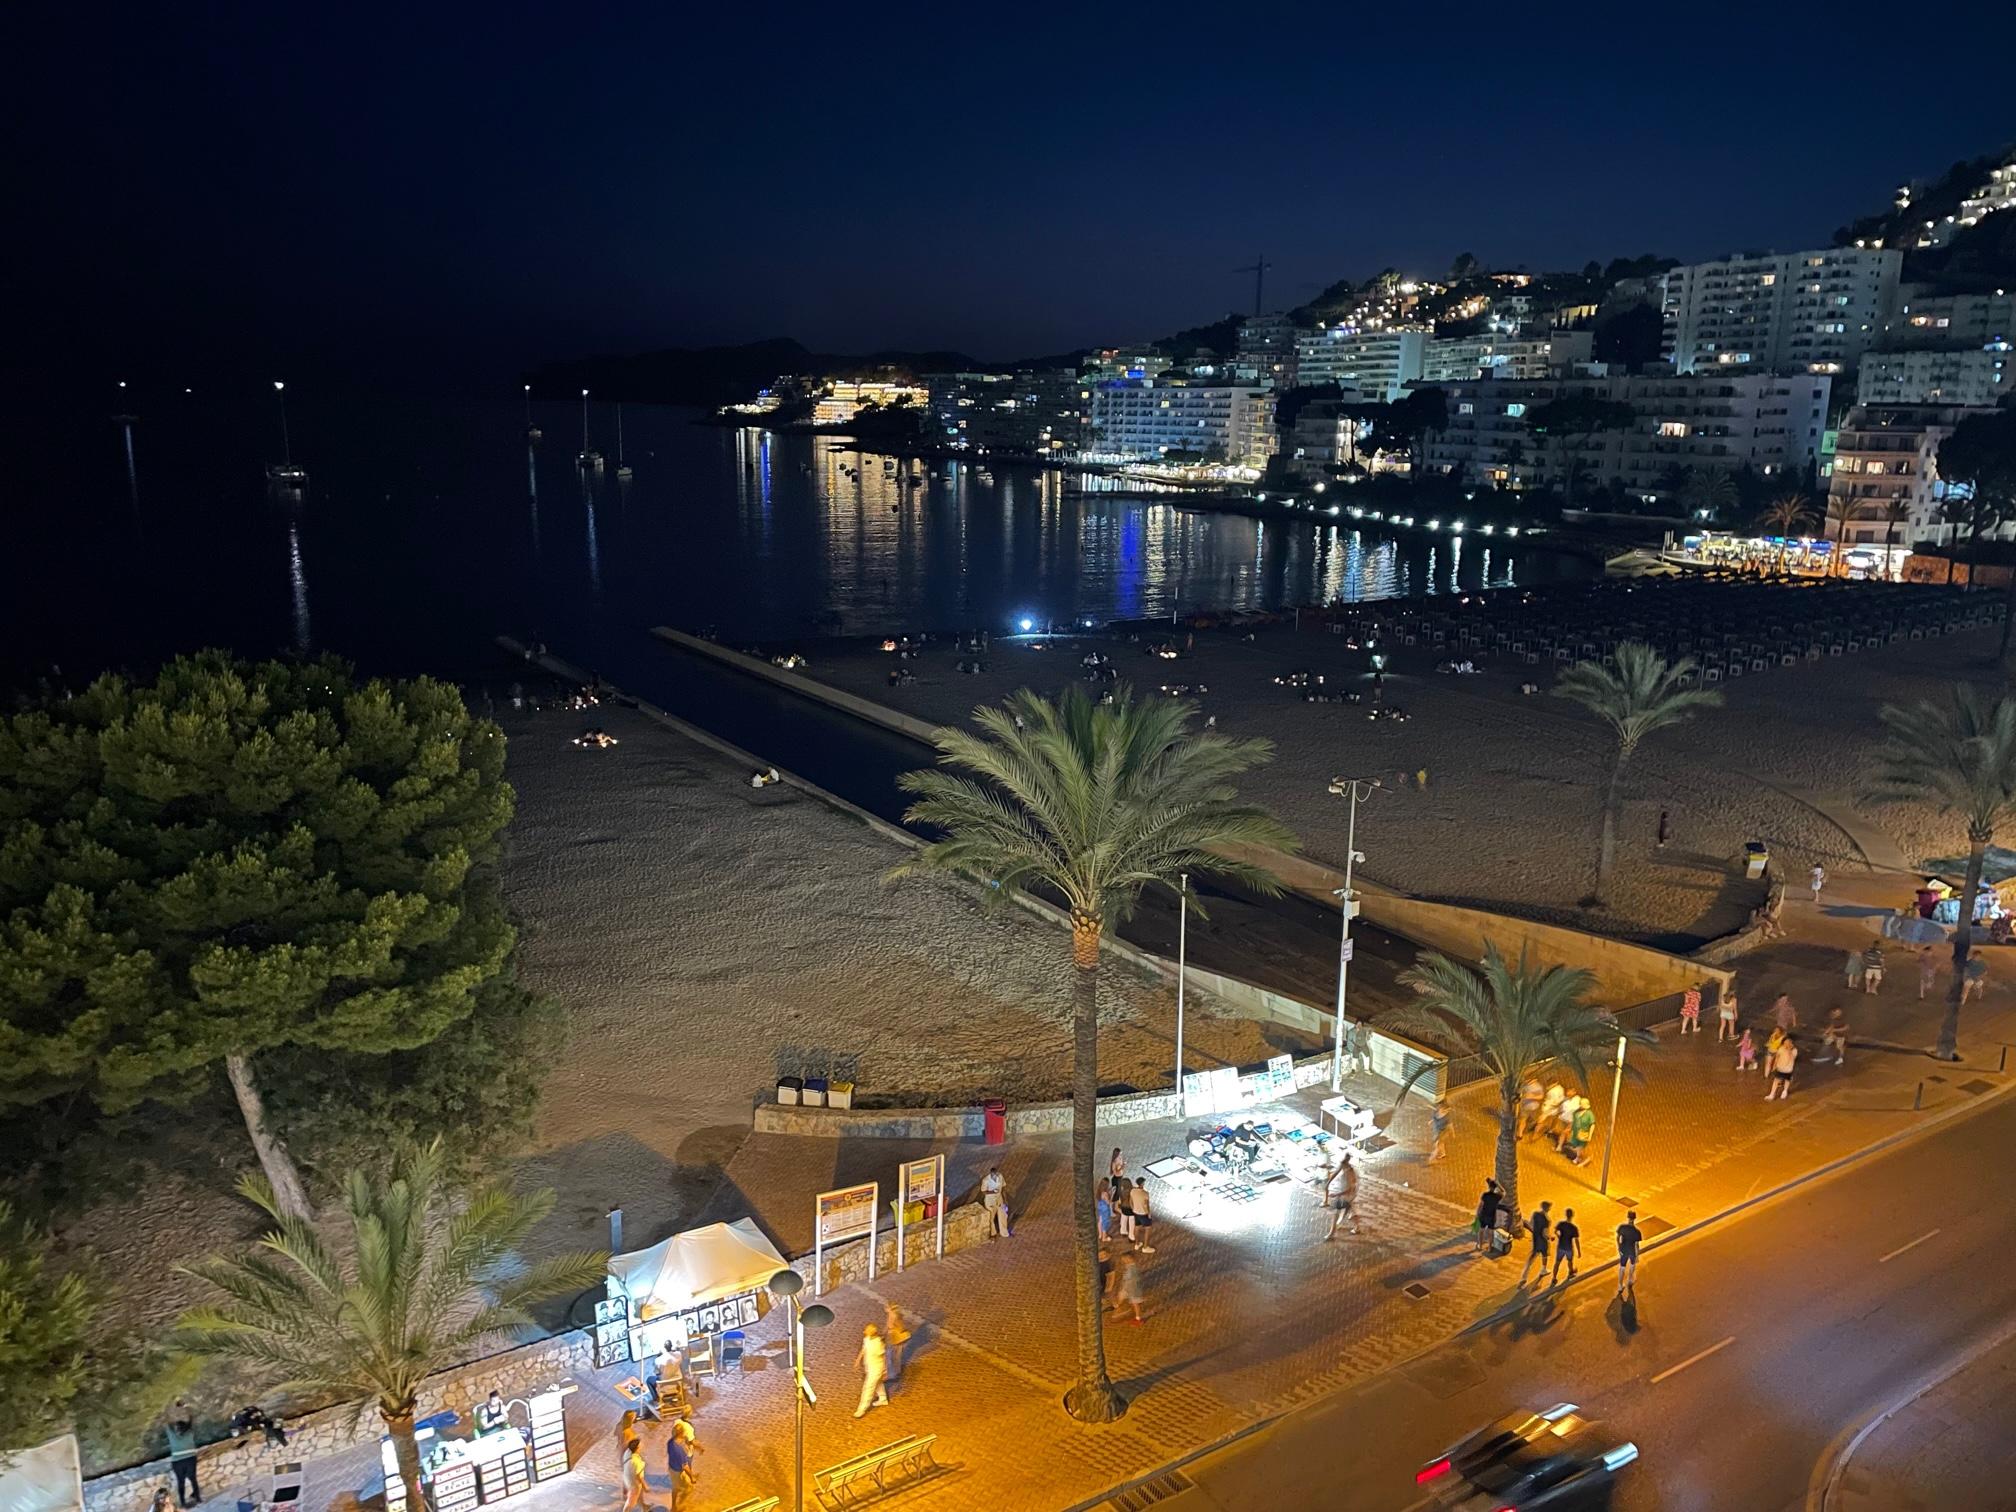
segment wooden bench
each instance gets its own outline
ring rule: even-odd
[[[780,1504],[780,1498],[776,1496],[753,1498],[725,1509],[724,1512],[775,1512]]]
[[[814,1473],[815,1493],[822,1506],[833,1508],[851,1507],[909,1481],[920,1480],[937,1469],[933,1456],[936,1434],[904,1437]]]

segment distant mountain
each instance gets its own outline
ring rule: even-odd
[[[1004,371],[1076,365],[1080,352],[991,364],[956,351],[882,351],[859,355],[815,353],[792,338],[781,337],[737,345],[671,349],[633,354],[609,354],[548,362],[524,376],[537,398],[575,398],[584,386],[602,399],[712,407],[747,398],[782,374],[845,378],[914,377],[936,372]]]

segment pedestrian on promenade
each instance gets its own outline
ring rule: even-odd
[[[1570,1134],[1564,1148],[1571,1165],[1580,1166],[1587,1163],[1586,1148],[1593,1138],[1596,1119],[1591,1102],[1585,1098],[1579,1101]]]
[[[1339,1228],[1348,1223],[1352,1233],[1357,1233],[1357,1228],[1351,1217],[1358,1186],[1358,1174],[1346,1150],[1339,1163],[1332,1171],[1326,1184],[1325,1205],[1331,1212],[1331,1220],[1323,1242],[1333,1240]]]
[[[1538,1274],[1543,1280],[1547,1277],[1551,1255],[1552,1219],[1550,1214],[1551,1202],[1542,1201],[1532,1217],[1529,1226],[1532,1239],[1532,1247],[1517,1284],[1521,1289],[1525,1286],[1528,1273],[1537,1267]]]
[[[1822,1043],[1822,1052],[1832,1051],[1832,1063],[1838,1066],[1845,1062],[1845,1048],[1849,1030],[1845,1010],[1837,1005],[1831,1011],[1823,1028]],[[1815,1064],[1822,1063],[1817,1056]]]
[[[854,1415],[858,1420],[873,1405],[887,1405],[887,1349],[877,1325],[871,1323],[864,1326],[862,1345],[857,1353],[856,1362],[862,1369],[863,1379],[862,1392]]]
[[[204,1500],[198,1481],[197,1445],[193,1418],[186,1402],[178,1398],[166,1423],[166,1436],[177,1499],[185,1509]]]
[[[1718,1025],[1718,1044],[1736,1039],[1738,1018],[1738,999],[1732,987],[1724,990],[1717,1003]]]
[[[1936,982],[1937,962],[1932,947],[1928,945],[1921,948],[1918,955],[1918,996],[1921,1001],[1926,999],[1932,991]]]
[[[1110,1248],[1102,1242],[1097,1251],[1098,1272],[1103,1306],[1105,1300],[1110,1298],[1113,1280],[1113,1266]]]
[[[998,1237],[1013,1237],[1005,1191],[1005,1181],[998,1167],[994,1165],[983,1179],[981,1186],[982,1206],[989,1216],[987,1236],[990,1241]]]
[[[1127,1309],[1132,1309],[1134,1325],[1143,1323],[1144,1284],[1139,1260],[1132,1253],[1122,1253],[1117,1257],[1113,1309],[1116,1315]]]
[[[1742,1031],[1737,1043],[1737,1059],[1735,1068],[1740,1072],[1757,1069],[1757,1050],[1752,1029],[1746,1027]]]
[[[1680,1012],[1680,1034],[1699,1033],[1702,995],[1700,986],[1696,985],[1685,990],[1682,997]]]
[[[1666,847],[1671,834],[1670,823],[1670,816],[1668,810],[1662,808],[1659,813],[1656,832],[1657,847],[1662,850]]]
[[[1636,1223],[1636,1211],[1629,1210],[1624,1223],[1617,1227],[1616,1236],[1619,1258],[1618,1279],[1618,1295],[1621,1296],[1628,1287],[1634,1290],[1643,1235]]]
[[[1558,1119],[1560,1108],[1565,1096],[1564,1090],[1559,1082],[1548,1084],[1539,1112],[1537,1131],[1544,1137],[1550,1136]]]
[[[1126,1175],[1127,1163],[1124,1154],[1120,1147],[1114,1147],[1109,1158],[1109,1169],[1108,1174],[1117,1189],[1121,1180]]]
[[[1551,1280],[1554,1285],[1559,1283],[1561,1270],[1565,1263],[1570,1281],[1576,1278],[1580,1253],[1580,1228],[1574,1221],[1574,1209],[1566,1209],[1561,1220],[1554,1227],[1555,1256]]]
[[[892,1302],[885,1304],[884,1334],[887,1379],[891,1384],[899,1380],[903,1370],[905,1346],[912,1336],[912,1331],[898,1306]]]
[[[1863,980],[1865,994],[1876,994],[1879,990],[1885,973],[1885,956],[1880,944],[1873,942],[1863,953]]]
[[[1438,1097],[1431,1112],[1432,1149],[1429,1158],[1429,1163],[1438,1163],[1446,1158],[1446,1146],[1451,1117],[1449,1105],[1445,1097]]]
[[[1110,1240],[1113,1235],[1114,1218],[1111,1197],[1112,1186],[1108,1178],[1100,1178],[1095,1187],[1095,1208],[1099,1238],[1103,1241]]]
[[[1476,1248],[1479,1253],[1488,1253],[1492,1245],[1492,1237],[1497,1225],[1502,1195],[1499,1185],[1495,1178],[1487,1178],[1485,1189],[1478,1199],[1476,1218],[1477,1241]]]
[[[1963,979],[1962,1002],[1979,997],[1984,989],[1987,972],[1987,963],[1982,956],[1970,954],[1964,968]]]
[[[1557,1123],[1552,1135],[1558,1152],[1565,1151],[1567,1143],[1573,1132],[1577,1115],[1587,1103],[1587,1098],[1578,1091],[1565,1097],[1557,1113]]]
[[[1851,947],[1846,951],[1844,964],[1845,984],[1849,991],[1862,991],[1865,966],[1865,956],[1861,950]]]
[[[1515,1128],[1515,1138],[1523,1140],[1535,1131],[1539,1123],[1543,1093],[1538,1078],[1529,1075],[1521,1086]]]
[[[1824,866],[1816,861],[1809,874],[1809,886],[1812,893],[1814,906],[1818,908],[1827,876]]]
[[[1133,1212],[1129,1200],[1133,1184],[1122,1175],[1114,1180],[1111,1191],[1111,1209],[1120,1237],[1131,1243],[1137,1243],[1138,1239]]]
[[[1766,1099],[1788,1100],[1792,1079],[1799,1053],[1797,1045],[1789,1036],[1781,1040],[1771,1056]]]
[[[1772,1020],[1780,1037],[1790,1037],[1800,1024],[1797,1012],[1788,995],[1781,993],[1774,1002],[1771,1010]]]
[[[623,1485],[624,1491],[623,1512],[630,1512],[644,1507],[646,1467],[641,1448],[641,1438],[631,1437],[625,1443],[623,1461]]]
[[[667,1440],[666,1450],[671,1486],[669,1506],[671,1512],[678,1512],[686,1504],[697,1481],[697,1473],[694,1463],[694,1443],[688,1436],[690,1425],[681,1420],[676,1422]]]
[[[1128,1189],[1126,1202],[1131,1228],[1131,1234],[1141,1253],[1151,1255],[1156,1253],[1155,1247],[1147,1242],[1148,1233],[1154,1222],[1146,1181],[1142,1179],[1133,1181]]]

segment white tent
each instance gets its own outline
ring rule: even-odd
[[[83,1501],[78,1445],[75,1435],[65,1434],[41,1445],[13,1453],[0,1454],[0,1512],[81,1512]]]
[[[730,1223],[718,1223],[671,1237],[647,1249],[611,1257],[608,1271],[629,1296],[635,1317],[643,1322],[760,1288],[789,1264],[749,1217]]]

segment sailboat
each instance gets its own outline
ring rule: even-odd
[[[585,388],[581,389],[582,406],[582,448],[576,461],[581,468],[600,470],[604,464],[602,454],[590,448],[588,442],[588,408],[589,390]]]
[[[620,401],[616,404],[616,416],[618,440],[618,459],[615,475],[620,480],[626,480],[632,477],[632,469],[623,461],[623,440],[622,405]]]
[[[533,422],[530,397],[531,385],[527,383],[524,387],[526,418],[526,434],[528,443],[537,443],[543,438],[543,431]]]
[[[266,473],[269,483],[283,489],[296,490],[303,488],[308,480],[307,470],[291,462],[291,444],[284,397],[284,381],[275,380],[274,387],[278,400],[283,441],[283,462],[276,464],[268,464]]]

